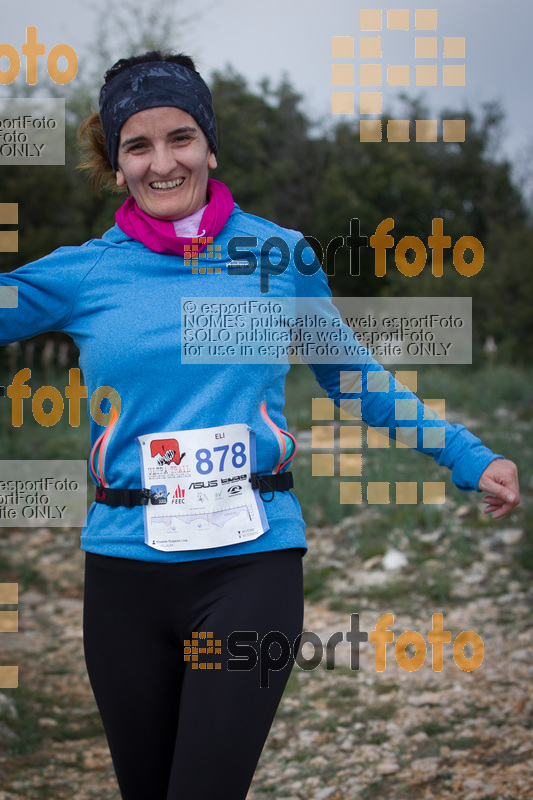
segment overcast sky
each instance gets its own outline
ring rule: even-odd
[[[198,19],[186,26],[177,38],[176,47],[194,56],[204,76],[230,63],[254,85],[265,75],[277,82],[284,73],[305,97],[305,108],[314,117],[333,121],[343,118],[331,114],[331,36],[355,36],[355,91],[357,100],[359,67],[359,12],[361,8],[383,8],[384,26],[388,8],[409,8],[410,31],[404,32],[383,30],[383,64],[409,64],[414,75],[414,8],[437,8],[438,27],[436,32],[423,33],[439,37],[437,64],[442,65],[442,36],[464,36],[466,40],[466,87],[445,87],[426,89],[383,89],[385,108],[393,109],[396,98],[402,90],[423,97],[435,115],[444,107],[459,108],[466,103],[475,110],[485,101],[498,100],[505,110],[507,119],[503,146],[507,155],[520,164],[528,147],[533,151],[533,113],[530,83],[533,63],[531,37],[533,13],[531,0],[431,0],[410,5],[400,1],[381,5],[371,0],[284,0],[198,0],[173,0],[177,18],[196,12]],[[48,49],[61,41],[75,47],[83,63],[90,59],[89,48],[98,35],[94,4],[81,0],[21,0],[16,4],[2,0],[3,9],[0,42],[14,45],[20,53],[27,25],[37,25],[39,41]],[[113,3],[108,3],[104,26],[112,37],[120,38]],[[161,0],[142,0],[144,9],[161,8]],[[6,58],[0,60],[0,67],[7,68]],[[24,79],[22,70],[17,82]]]

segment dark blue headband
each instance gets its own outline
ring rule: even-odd
[[[100,94],[100,116],[105,136],[107,150],[114,172],[118,167],[118,151],[121,128],[127,120],[136,113],[145,109],[162,106],[179,108],[190,114],[202,128],[215,155],[218,151],[215,118],[210,90],[200,75],[178,64],[158,61],[138,64],[118,74],[102,87]]]

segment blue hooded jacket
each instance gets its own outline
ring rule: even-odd
[[[185,430],[245,422],[256,432],[258,474],[271,474],[280,460],[280,431],[288,427],[283,412],[287,363],[233,364],[181,363],[181,298],[316,298],[311,308],[336,326],[339,321],[322,268],[311,275],[302,275],[291,260],[286,268],[269,277],[268,296],[261,292],[259,269],[248,275],[228,274],[228,242],[234,237],[256,237],[257,245],[246,247],[260,257],[261,244],[271,236],[282,237],[292,254],[302,235],[241,211],[236,205],[223,230],[213,239],[213,248],[220,246],[221,259],[212,263],[221,272],[195,275],[182,256],[158,255],[114,226],[100,238],[76,247],[64,247],[35,262],[0,277],[0,286],[18,286],[18,308],[3,309],[0,318],[0,344],[21,340],[52,329],[70,334],[80,350],[80,364],[90,397],[98,387],[112,386],[121,397],[121,414],[109,436],[105,457],[105,475],[110,487],[141,488],[140,460],[136,437],[152,432]],[[363,421],[376,428],[388,427],[392,438],[398,434],[398,427],[415,429],[416,448],[452,470],[452,480],[462,490],[476,489],[482,472],[497,456],[461,425],[451,425],[433,414],[405,388],[389,377],[386,391],[366,392],[366,377],[369,371],[384,371],[367,350],[360,348],[360,354],[336,363],[309,364],[314,374],[336,404],[360,400]],[[164,553],[145,545],[142,507],[118,508],[93,503],[80,539],[84,551],[149,561],[183,561],[295,547],[306,548],[304,523],[298,502],[291,492],[276,492],[272,502],[264,504],[270,529],[255,540],[213,549]],[[444,428],[444,446],[424,447],[423,430],[432,427]],[[416,402],[416,419],[396,420],[398,399]],[[91,418],[91,445],[105,430]],[[356,341],[351,329],[342,327],[352,341]],[[260,411],[264,402],[269,418]]]

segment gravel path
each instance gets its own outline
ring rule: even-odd
[[[310,555],[305,559],[308,595],[305,627],[325,643],[335,631],[345,633],[335,652],[335,670],[326,670],[325,659],[314,669],[295,667],[249,795],[249,800],[343,800],[452,798],[459,800],[525,800],[533,797],[533,731],[531,596],[526,574],[515,569],[523,530],[496,526],[468,534],[471,547],[461,563],[450,555],[448,530],[421,531],[419,540],[425,544],[424,560],[411,552],[409,540],[396,531],[393,551],[362,561],[347,544],[355,525],[372,524],[372,511],[366,508],[357,521],[346,520],[334,529],[309,529]],[[19,582],[20,633],[0,634],[1,664],[19,664],[19,688],[0,690],[0,800],[90,800],[120,800],[100,722],[85,671],[81,634],[83,555],[78,548],[77,531],[44,529],[14,531],[0,539],[0,582]],[[444,644],[443,671],[433,671],[428,636],[434,613],[440,613],[453,642],[462,631],[476,632],[484,644],[484,661],[474,671],[461,670],[454,661],[451,644]],[[346,639],[352,614],[359,614],[360,630],[371,632],[382,615],[393,613],[394,643],[386,645],[386,669],[376,672],[372,642],[361,643],[359,670],[352,669],[350,646]],[[395,657],[395,641],[405,631],[417,631],[429,646],[424,664],[415,671],[400,668]],[[468,508],[446,509],[463,531],[468,523]],[[479,647],[465,646],[464,659],[480,654]],[[302,656],[309,662],[315,648],[306,643]]]

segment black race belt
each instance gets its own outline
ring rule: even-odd
[[[149,489],[130,489],[110,488],[99,486],[96,489],[95,501],[113,507],[130,507],[147,505],[150,501],[152,493]],[[264,502],[271,502],[276,491],[288,491],[294,486],[292,472],[285,472],[276,474],[264,475],[252,474],[250,480],[253,490],[258,489]],[[262,494],[271,494],[270,498],[264,498]]]

